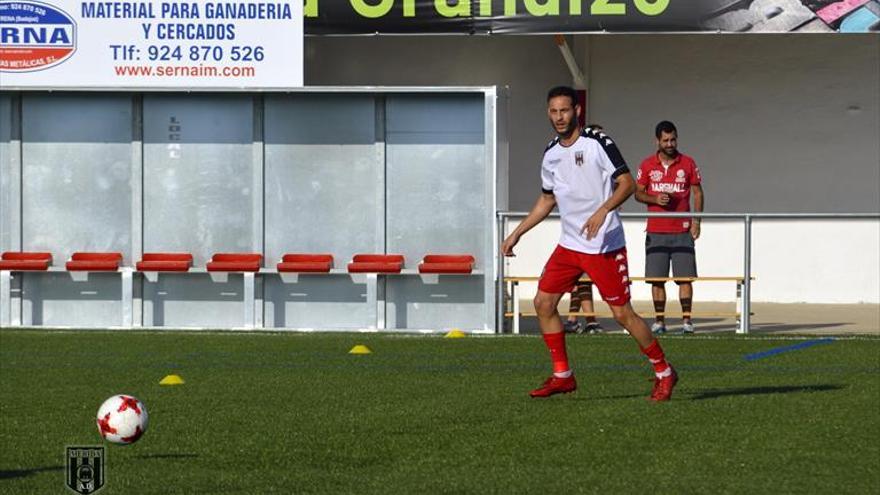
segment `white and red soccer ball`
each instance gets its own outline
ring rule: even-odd
[[[148,413],[143,403],[135,397],[127,395],[115,395],[106,400],[98,409],[96,421],[99,432],[104,439],[113,443],[126,445],[136,442],[146,431],[148,424]]]

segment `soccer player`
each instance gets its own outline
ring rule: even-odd
[[[588,313],[594,313],[593,292],[593,286],[592,282],[578,281],[574,289],[570,294],[570,304],[569,313],[583,312]],[[564,324],[564,331],[567,333],[573,333],[580,334],[584,333],[593,334],[599,334],[605,331],[595,316],[585,316],[585,323],[581,326],[577,316],[569,314],[569,316]],[[587,124],[587,130],[595,132],[604,131],[603,127],[597,124]]]
[[[626,248],[623,227],[616,209],[633,194],[635,183],[623,158],[613,141],[601,131],[583,130],[577,120],[582,111],[575,92],[571,87],[560,86],[550,90],[547,99],[549,120],[557,135],[545,149],[541,170],[542,191],[530,213],[502,243],[501,249],[504,256],[514,256],[513,249],[523,235],[544,219],[558,206],[561,217],[562,230],[560,242],[544,267],[534,302],[544,340],[551,357],[553,373],[541,386],[530,393],[531,397],[544,397],[576,391],[577,385],[566,354],[565,335],[557,306],[564,293],[570,292],[585,271],[610,307],[615,319],[636,341],[653,366],[655,377],[651,400],[658,401],[669,400],[678,378],[676,372],[667,362],[662,348],[646,324],[631,306]]]
[[[642,162],[638,172],[636,198],[640,202],[647,204],[649,212],[689,212],[691,192],[694,199],[694,211],[701,212],[704,206],[704,197],[699,169],[692,158],[677,150],[677,130],[673,122],[663,121],[657,124],[655,131],[657,151]],[[695,241],[700,237],[700,218],[648,218],[646,232],[646,261],[645,276],[649,278],[663,278],[668,276],[671,262],[673,277],[696,277]],[[666,294],[664,282],[651,282],[655,314],[655,321],[651,329],[654,334],[662,334],[666,332],[665,318]],[[679,287],[679,299],[683,313],[682,330],[683,334],[694,334],[694,328],[691,318],[693,295],[692,282],[676,281]]]

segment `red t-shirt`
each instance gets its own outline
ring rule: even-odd
[[[699,169],[692,158],[680,153],[669,167],[664,167],[656,153],[643,160],[638,171],[637,183],[645,186],[647,194],[654,196],[664,193],[670,195],[670,202],[665,206],[654,204],[648,204],[648,212],[690,212],[690,204],[691,186],[701,184],[701,177]],[[649,218],[647,222],[647,233],[683,233],[689,230],[691,223],[691,218]]]

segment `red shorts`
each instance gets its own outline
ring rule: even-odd
[[[557,246],[546,264],[538,284],[538,289],[547,293],[560,294],[572,291],[578,279],[585,273],[589,276],[600,292],[603,298],[609,305],[621,306],[630,301],[630,295],[627,254],[625,247],[611,252],[596,254],[590,254],[582,253],[565,248],[561,246]]]

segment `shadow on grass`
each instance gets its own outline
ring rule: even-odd
[[[651,390],[647,389],[644,393],[634,394],[626,394],[602,396],[597,395],[593,396],[588,395],[584,396],[571,397],[566,400],[581,401],[585,401],[589,402],[594,401],[617,400],[640,398],[649,398]]]
[[[65,466],[48,466],[46,467],[42,467],[29,469],[13,470],[4,470],[0,471],[0,480],[4,480],[17,478],[21,478],[44,472],[57,471],[61,471],[65,470]]]
[[[820,384],[816,385],[790,386],[777,386],[747,387],[728,389],[710,389],[697,392],[692,394],[691,400],[703,400],[731,396],[780,394],[804,392],[821,392],[837,390],[841,390],[845,386],[830,384]]]
[[[173,459],[196,458],[200,456],[198,454],[190,453],[184,453],[172,454],[142,454],[133,457],[140,459]]]
[[[772,322],[766,323],[753,323],[750,329],[763,332],[790,332],[805,331],[843,327],[855,324],[855,322],[838,322],[816,323],[812,324],[802,323],[788,324]]]

